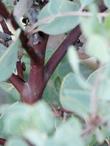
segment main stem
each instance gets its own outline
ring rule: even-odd
[[[31,67],[28,80],[25,84],[24,90],[22,94],[22,101],[30,104],[34,103],[40,99],[41,99],[44,88],[44,71],[45,55],[46,47],[48,39],[48,36],[45,34],[43,34],[43,37],[38,44],[27,50],[28,53],[30,57],[31,63],[30,65]]]
[[[23,90],[21,93],[22,99],[22,101],[28,103],[28,104],[32,104],[36,102],[42,98],[42,95],[46,85],[47,85],[47,83],[52,74],[55,70],[57,66],[60,62],[66,53],[67,50],[69,46],[75,43],[79,37],[81,33],[80,27],[78,26],[72,30],[67,36],[66,38],[58,48],[47,63],[48,64],[44,65],[45,61],[45,55],[46,47],[48,39],[48,36],[45,34],[43,34],[43,37],[38,44],[30,48],[26,49],[26,50],[30,57],[31,63],[31,67],[29,75],[29,78],[27,82],[25,82]],[[32,46],[30,42],[30,44],[28,43],[31,47]],[[23,44],[28,46],[26,47],[30,47],[26,44]]]

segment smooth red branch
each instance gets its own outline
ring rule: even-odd
[[[81,34],[81,31],[79,26],[78,26],[72,30],[68,35],[66,38],[55,52],[47,63],[45,67],[45,82],[47,82],[51,76],[52,74],[55,70],[57,66],[65,55],[69,46],[75,43]]]
[[[103,1],[100,1],[99,4],[99,8],[100,12],[103,12],[107,10],[107,7],[105,6]]]
[[[0,145],[3,145],[4,146],[6,142],[6,140],[2,138],[0,138]]]
[[[23,91],[25,82],[20,78],[16,75],[14,74],[13,73],[9,80],[10,84],[11,82],[13,86],[17,89],[19,93],[22,93]]]
[[[34,84],[34,86],[36,86],[35,84],[37,84],[38,77],[43,76],[43,71],[44,67],[45,58],[46,44],[47,46],[48,37],[46,34],[43,39],[39,43],[28,50],[28,54],[31,55],[31,53],[33,52],[34,55],[35,53],[35,58],[31,58],[30,56],[31,61],[31,68],[30,70],[28,83],[30,84]],[[39,71],[42,72],[42,73],[40,76]],[[30,51],[32,50],[32,52]],[[36,83],[34,83],[35,81]]]
[[[4,5],[1,0],[0,1],[0,15],[1,15],[5,18],[7,19],[10,15],[10,14]]]
[[[25,85],[25,87],[24,91],[22,95],[22,101],[30,104],[34,103],[38,100],[41,99],[44,88],[44,69],[45,55],[46,47],[48,39],[48,37],[45,33],[39,43],[30,48],[25,51],[27,51],[29,55],[31,60],[30,69],[29,77],[28,81]]]
[[[45,52],[46,47],[48,38],[44,39],[38,44],[32,48],[33,52],[33,53],[31,52],[33,54],[35,55],[36,53],[36,59],[37,57],[38,61],[36,60],[31,56],[30,56],[31,62],[31,67],[29,75],[29,79],[27,83],[25,85],[25,89],[22,96],[23,98],[23,102],[25,102],[31,104],[36,102],[43,97],[42,96],[45,87],[49,79],[56,68],[57,66],[60,62],[66,53],[67,50],[70,45],[75,43],[79,37],[81,33],[80,27],[78,26],[73,30],[71,31],[63,42],[59,47],[55,53],[53,55],[48,62],[46,66],[44,66]],[[31,47],[29,51],[28,49],[28,54],[30,55]]]
[[[33,45],[33,44],[32,40],[29,40],[27,45],[29,46],[27,47],[31,49],[26,49],[26,50],[29,55],[32,61],[33,59],[33,62],[36,62],[34,63],[40,66],[42,66],[44,63],[45,55],[46,47],[48,39],[48,35],[44,34],[43,35],[42,37],[38,36],[38,40],[36,41],[38,41],[36,45]]]
[[[10,35],[12,34],[9,29],[6,23],[6,22],[2,16],[0,18],[0,23],[4,32]]]
[[[20,59],[19,62],[18,60],[16,64],[17,72],[17,76],[18,74],[19,78],[24,79],[24,74],[23,74],[25,70],[25,64],[23,62],[22,63]]]
[[[0,1],[0,15],[4,17],[6,19],[10,19],[14,28],[16,29],[19,28],[18,25],[15,20],[13,14],[10,14],[9,12],[1,0]]]

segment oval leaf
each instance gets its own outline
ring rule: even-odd
[[[75,3],[65,0],[60,0],[62,1],[56,0],[52,1],[51,1],[40,11],[38,19],[39,21],[44,19],[44,20],[48,18],[48,20],[44,21],[45,22],[41,24],[38,28],[40,30],[48,34],[56,35],[59,34],[67,32],[78,25],[79,21],[78,17],[72,16],[63,16],[64,13],[77,11],[79,9],[79,5],[74,2]]]
[[[110,0],[104,0],[105,5],[109,8],[110,8]]]
[[[54,142],[56,145],[57,146],[77,146],[75,145],[80,146],[84,146],[84,142],[82,138],[81,139],[81,134],[82,130],[80,122],[75,118],[71,117],[73,118],[71,118],[60,126],[56,131],[56,132],[53,138]]]
[[[19,29],[16,33],[16,39],[12,45],[10,45],[10,47],[6,49],[6,50],[3,54],[2,56],[1,54],[0,61],[0,82],[7,80],[11,75],[13,72],[14,71],[17,59],[17,55],[19,47],[19,42],[18,38],[20,33],[20,31]]]
[[[89,91],[87,90],[85,91],[80,84],[79,79],[78,81],[76,75],[75,75],[71,73],[67,75],[64,79],[61,87],[60,94],[60,100],[63,107],[68,110],[71,111],[75,112],[75,113],[84,118],[86,118],[88,113],[89,113],[89,105],[90,103],[89,98],[90,94],[89,96]]]

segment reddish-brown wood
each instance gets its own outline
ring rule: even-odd
[[[0,145],[3,145],[4,146],[6,142],[6,140],[2,138],[0,138]]]

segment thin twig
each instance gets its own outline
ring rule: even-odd
[[[9,35],[13,35],[12,34],[9,29],[6,23],[6,22],[2,16],[0,16],[0,23],[4,32]]]
[[[78,26],[72,30],[68,35],[64,41],[62,43],[51,57],[47,63],[45,67],[45,82],[47,82],[52,74],[53,73],[60,62],[65,55],[67,50],[70,45],[74,44],[79,37],[81,33],[80,27]]]
[[[102,73],[99,71],[98,70],[96,78],[93,85],[92,84],[91,98],[91,117],[93,118],[97,117],[98,107],[98,98],[99,98],[97,94],[98,89],[101,81],[102,79]]]
[[[19,78],[24,79],[24,77],[23,73],[25,70],[25,64],[23,62],[22,63],[20,59],[19,62],[18,60],[16,64],[17,72],[17,76],[18,74]]]
[[[39,43],[35,45],[33,45],[30,49],[26,50],[29,55],[31,60],[29,76],[27,83],[25,85],[25,92],[23,92],[22,97],[22,101],[30,104],[37,102],[38,100],[42,98],[43,91],[45,86],[44,81],[44,71],[45,55],[46,47],[48,39],[48,35],[44,34],[43,35],[42,33],[43,37]],[[27,94],[28,93],[30,94]]]

